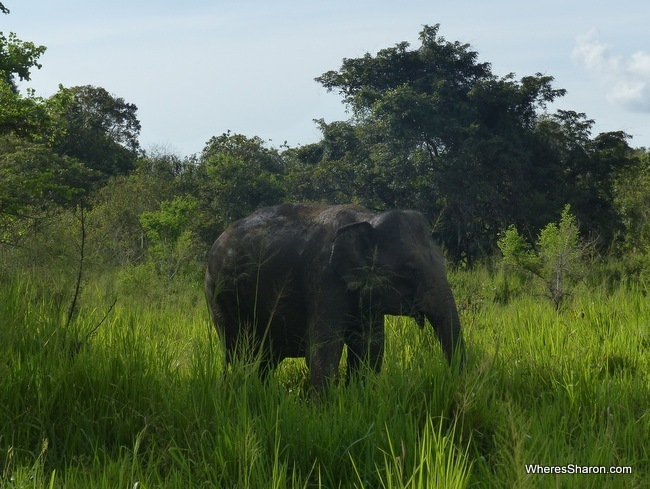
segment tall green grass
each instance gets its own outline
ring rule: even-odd
[[[254,487],[378,487],[382,488],[467,487],[649,487],[650,391],[650,308],[643,287],[621,286],[612,291],[579,291],[561,312],[516,284],[504,300],[500,283],[484,271],[459,273],[453,278],[465,328],[468,362],[462,374],[449,371],[431,329],[421,331],[406,318],[389,318],[385,365],[381,374],[347,386],[334,386],[326,402],[312,403],[307,387],[308,374],[303,361],[286,360],[266,384],[258,381],[255,366],[242,364],[223,375],[223,351],[209,321],[200,287],[192,284],[167,293],[114,290],[102,281],[85,285],[82,303],[74,321],[66,328],[66,294],[25,276],[0,285],[0,487]],[[631,466],[632,474],[527,474],[526,465]],[[89,335],[105,315],[114,293],[118,303],[101,326]]]

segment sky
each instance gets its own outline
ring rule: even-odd
[[[145,151],[160,150],[186,156],[200,152],[208,140],[227,131],[263,138],[271,146],[299,146],[319,141],[321,135],[313,119],[330,122],[349,118],[340,96],[325,89],[313,79],[326,71],[339,69],[344,58],[356,58],[407,40],[416,49],[422,25],[440,24],[439,34],[448,40],[469,43],[481,62],[490,62],[497,77],[513,73],[519,78],[540,73],[555,77],[554,87],[569,91],[550,108],[582,112],[595,121],[594,136],[601,132],[622,130],[633,136],[631,147],[650,147],[650,3],[646,0],[548,0],[534,3],[520,0],[458,0],[443,2],[439,0],[332,0],[326,1],[294,0],[116,0],[111,2],[92,0],[2,0],[12,14],[0,16],[0,30],[48,48],[40,60],[43,69],[33,71],[31,79],[20,86],[33,88],[38,96],[47,97],[58,91],[58,86],[96,85],[137,106],[142,127],[140,142]]]

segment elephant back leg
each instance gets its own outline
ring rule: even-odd
[[[225,357],[226,367],[234,362],[242,353],[245,334],[242,332],[247,328],[242,328],[241,319],[239,316],[236,305],[236,301],[229,297],[227,293],[223,293],[215,298],[214,305],[211,307],[215,328],[225,348]]]

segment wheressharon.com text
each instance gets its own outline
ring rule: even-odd
[[[526,464],[526,474],[632,474],[632,468],[625,466],[594,466],[574,464],[560,465],[556,466],[535,464]]]

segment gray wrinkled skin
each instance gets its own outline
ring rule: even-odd
[[[433,326],[448,362],[458,357],[460,366],[465,354],[456,305],[446,277],[443,256],[433,243],[426,220],[420,213],[413,211],[392,211],[376,214],[358,206],[344,205],[287,204],[261,209],[230,226],[215,242],[210,251],[205,279],[205,291],[214,324],[225,346],[227,363],[249,354],[260,356],[262,375],[286,357],[305,357],[310,371],[312,387],[321,391],[336,375],[344,344],[348,347],[348,377],[355,374],[363,363],[378,372],[383,360],[385,314],[412,316],[423,326],[425,316]]]

